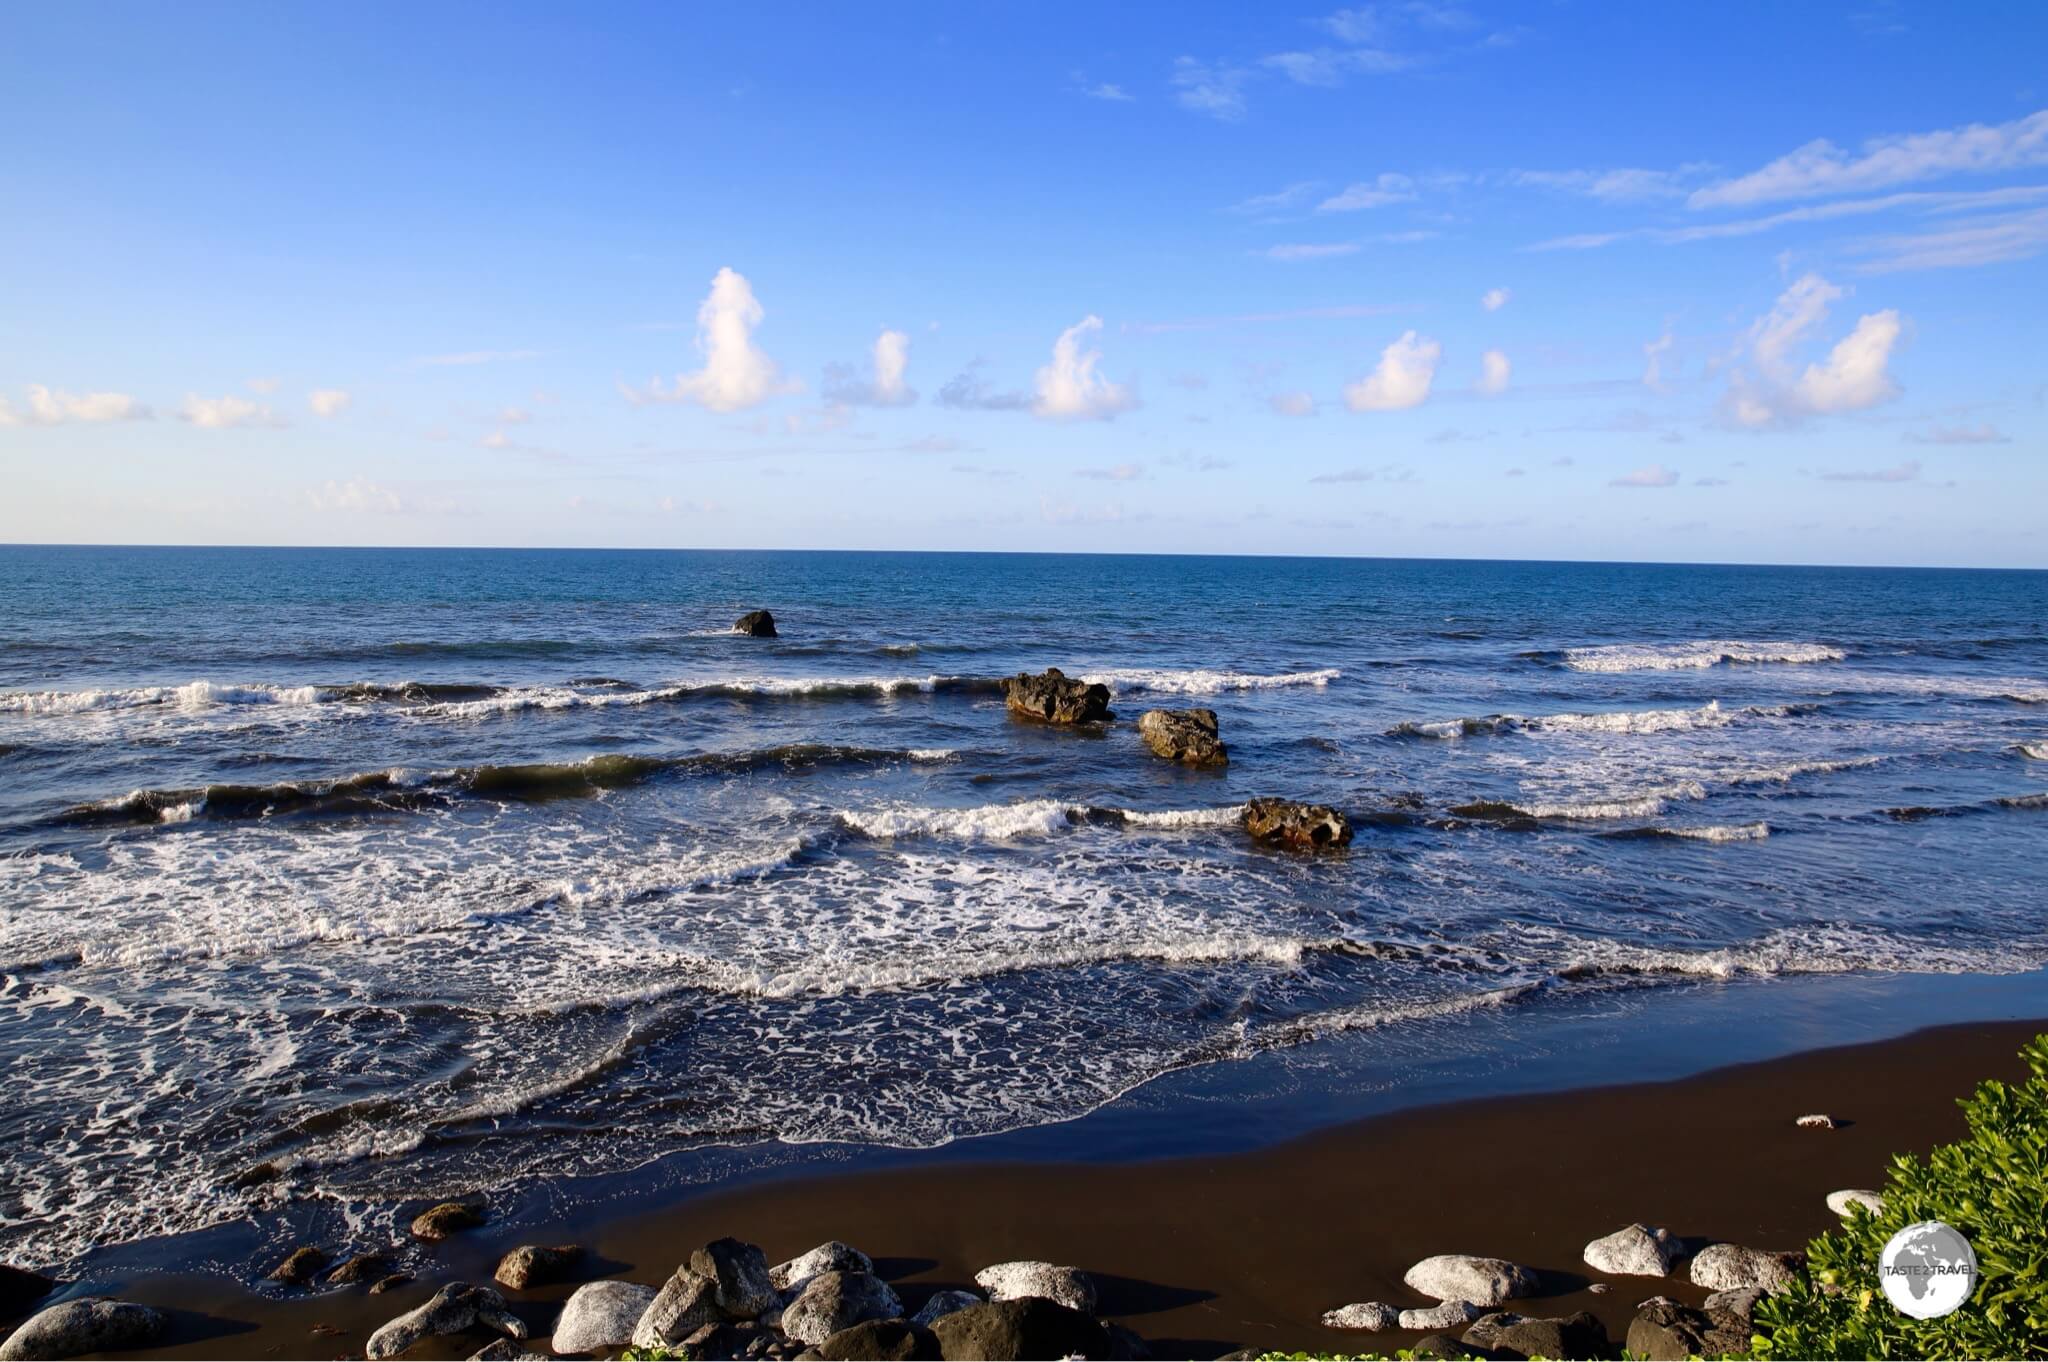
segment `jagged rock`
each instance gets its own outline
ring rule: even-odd
[[[1069,724],[1099,721],[1114,717],[1108,707],[1110,694],[1106,686],[1068,678],[1057,668],[1050,668],[1038,675],[1020,673],[1004,682],[1007,705],[1011,711],[1048,723]]]
[[[1881,1193],[1868,1189],[1844,1189],[1828,1194],[1826,1200],[1827,1208],[1846,1219],[1854,1206],[1861,1205],[1873,1216],[1882,1215],[1884,1208],[1884,1199]]]
[[[1746,1327],[1750,1322],[1755,1306],[1767,1293],[1758,1286],[1716,1292],[1708,1296],[1703,1307],[1711,1314],[1724,1313],[1737,1319]]]
[[[1021,1360],[1072,1357],[1102,1358],[1110,1355],[1113,1345],[1106,1330],[1093,1318],[1043,1297],[1030,1297],[1016,1300],[982,1303],[949,1314],[932,1326],[943,1358],[951,1362],[1017,1362]]]
[[[1816,1113],[1799,1116],[1794,1123],[1799,1127],[1806,1128],[1834,1130],[1839,1125],[1835,1118],[1827,1114]]]
[[[866,1254],[837,1240],[827,1242],[795,1258],[771,1268],[769,1274],[771,1283],[786,1296],[791,1296],[813,1277],[827,1271],[846,1271],[873,1272],[873,1264]]]
[[[1212,709],[1194,709],[1175,711],[1156,709],[1143,713],[1138,722],[1138,733],[1154,754],[1165,759],[1198,766],[1224,765],[1228,762],[1227,747],[1220,741],[1217,716]]]
[[[483,1212],[475,1206],[454,1202],[446,1202],[435,1206],[419,1215],[411,1222],[410,1231],[415,1238],[430,1242],[438,1242],[451,1234],[476,1227],[484,1223]]]
[[[731,1359],[758,1355],[758,1350],[781,1339],[754,1322],[721,1322],[702,1325],[687,1336],[679,1346],[682,1353],[693,1359]]]
[[[1635,1315],[1630,1324],[1625,1343],[1627,1355],[1651,1362],[1680,1362],[1695,1357],[1746,1356],[1750,1350],[1749,1329],[1729,1314],[1712,1314],[1673,1301],[1653,1300]]]
[[[1426,1309],[1409,1309],[1401,1311],[1398,1318],[1398,1326],[1405,1330],[1431,1330],[1462,1327],[1479,1318],[1482,1310],[1471,1302],[1460,1299],[1447,1301]]]
[[[396,1357],[426,1337],[460,1334],[481,1323],[515,1339],[524,1339],[529,1335],[525,1323],[508,1311],[503,1297],[491,1287],[474,1287],[462,1282],[452,1282],[443,1286],[428,1302],[385,1323],[372,1334],[365,1348],[366,1357],[373,1360]]]
[[[1614,1349],[1605,1327],[1594,1315],[1582,1311],[1563,1318],[1530,1318],[1507,1312],[1485,1315],[1462,1336],[1461,1342],[1471,1347],[1528,1358],[1589,1359],[1609,1357]]]
[[[1322,1326],[1329,1328],[1359,1330],[1375,1332],[1398,1327],[1400,1312],[1395,1306],[1379,1302],[1364,1302],[1351,1304],[1325,1313],[1321,1318]]]
[[[386,1275],[371,1286],[368,1294],[381,1294],[400,1288],[413,1282],[415,1278],[412,1273],[400,1271]]]
[[[762,637],[773,638],[778,636],[774,619],[770,611],[764,610],[755,610],[741,616],[732,626],[733,632],[754,637]]]
[[[1668,1276],[1673,1265],[1683,1254],[1683,1245],[1664,1228],[1635,1223],[1587,1244],[1583,1253],[1584,1261],[1599,1271],[1614,1275]]]
[[[14,1331],[0,1347],[0,1358],[7,1362],[67,1358],[87,1353],[118,1352],[146,1346],[159,1336],[167,1324],[163,1315],[147,1306],[101,1297],[87,1297],[66,1301],[35,1314]]]
[[[636,1327],[657,1294],[655,1289],[638,1283],[604,1279],[583,1284],[567,1298],[554,1327],[550,1348],[555,1353],[576,1354],[628,1346],[635,1341]]]
[[[365,1282],[378,1282],[390,1275],[390,1262],[385,1254],[373,1251],[355,1255],[347,1259],[328,1274],[326,1280],[329,1285],[347,1285]]]
[[[1420,1294],[1443,1301],[1465,1301],[1484,1307],[1498,1306],[1511,1299],[1533,1294],[1538,1284],[1536,1274],[1527,1267],[1496,1258],[1452,1254],[1432,1256],[1417,1263],[1404,1274],[1404,1283]]]
[[[1105,1319],[1099,1321],[1109,1338],[1110,1348],[1108,1355],[1112,1362],[1147,1362],[1152,1356],[1150,1348],[1140,1336],[1125,1326],[1112,1320]]]
[[[971,1292],[960,1290],[940,1290],[928,1298],[912,1318],[911,1322],[928,1328],[947,1315],[983,1302],[982,1298]]]
[[[909,1359],[936,1362],[940,1355],[937,1338],[928,1328],[900,1319],[865,1321],[830,1335],[806,1355],[832,1362],[902,1362]]]
[[[505,1254],[495,1269],[494,1279],[508,1289],[521,1290],[565,1280],[573,1274],[583,1257],[583,1249],[576,1245],[544,1246],[522,1245]]]
[[[719,1239],[693,1252],[688,1263],[689,1270],[696,1275],[711,1279],[715,1285],[714,1299],[721,1310],[734,1319],[751,1319],[782,1304],[782,1297],[772,1281],[763,1251],[757,1246],[728,1237]]]
[[[1097,1293],[1091,1278],[1076,1268],[1037,1261],[1013,1261],[990,1266],[976,1274],[976,1283],[989,1293],[990,1301],[1001,1301],[1037,1297],[1051,1300],[1090,1315],[1096,1309]]]
[[[1804,1253],[1764,1251],[1726,1243],[1710,1245],[1693,1257],[1690,1272],[1690,1282],[1714,1292],[1756,1286],[1774,1295],[1789,1288],[1804,1263]]]
[[[323,1250],[311,1245],[298,1247],[267,1275],[269,1279],[288,1285],[302,1285],[309,1281],[330,1262],[329,1255]]]
[[[716,1303],[717,1284],[714,1279],[691,1271],[686,1267],[678,1269],[650,1299],[631,1330],[630,1340],[633,1347],[644,1349],[674,1347],[703,1325],[727,1322],[727,1316]]]
[[[530,1351],[505,1338],[498,1338],[469,1356],[468,1362],[527,1362],[530,1358],[536,1362],[546,1362],[545,1355]]]
[[[12,1318],[26,1313],[31,1306],[48,1294],[56,1285],[54,1280],[39,1273],[7,1264],[0,1264],[0,1318]]]
[[[832,1335],[864,1321],[896,1318],[904,1314],[898,1296],[879,1277],[867,1272],[828,1271],[813,1278],[783,1310],[781,1326],[786,1336],[814,1346]]]
[[[1346,845],[1353,835],[1348,820],[1343,813],[1328,807],[1275,798],[1257,798],[1248,803],[1241,818],[1249,834],[1259,841],[1298,850],[1318,850]]]

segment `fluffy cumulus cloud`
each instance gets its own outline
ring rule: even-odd
[[[337,416],[352,404],[352,396],[348,391],[337,389],[315,389],[308,394],[308,405],[315,414],[324,418]]]
[[[901,406],[915,403],[918,394],[907,386],[906,377],[910,337],[902,331],[884,329],[875,341],[872,352],[872,378],[862,378],[846,365],[828,365],[825,395],[828,401],[848,405]]]
[[[0,426],[51,426],[70,423],[92,424],[150,419],[152,410],[127,394],[107,392],[70,393],[39,384],[27,385],[24,403],[19,408],[8,398],[0,395]]]
[[[1511,291],[1503,286],[1488,290],[1481,298],[1481,305],[1487,312],[1497,311],[1508,303],[1511,297]]]
[[[1794,281],[1780,296],[1770,312],[1753,324],[1746,338],[1746,363],[1731,370],[1723,405],[1724,414],[1739,426],[1756,429],[1795,424],[1808,417],[1867,409],[1897,397],[1899,389],[1889,372],[1889,359],[1903,332],[1902,317],[1891,309],[1861,316],[1850,334],[1838,341],[1823,359],[1799,367],[1796,355],[1826,320],[1832,304],[1846,296],[1845,291],[1814,273]]]
[[[797,391],[798,385],[784,378],[777,363],[756,344],[752,334],[766,316],[747,279],[728,266],[719,270],[698,312],[696,348],[705,361],[702,369],[679,375],[671,387],[652,382],[644,394],[628,393],[634,399],[691,403],[719,413],[752,408],[773,397]]]
[[[286,424],[267,405],[229,394],[218,398],[205,398],[189,393],[179,410],[180,418],[200,428],[219,429],[243,427],[276,427]]]
[[[1629,488],[1666,488],[1676,485],[1679,480],[1679,473],[1660,464],[1651,464],[1611,480],[1610,486]]]
[[[1379,363],[1371,374],[1344,387],[1346,405],[1354,412],[1401,410],[1418,406],[1427,399],[1442,354],[1440,344],[1434,340],[1421,338],[1411,329],[1383,350]]]
[[[1108,419],[1137,405],[1135,398],[1124,385],[1109,381],[1095,370],[1100,360],[1099,350],[1083,349],[1083,337],[1103,329],[1100,318],[1091,314],[1063,332],[1055,342],[1050,362],[1036,372],[1032,410],[1043,418],[1059,420]]]
[[[1511,370],[1510,360],[1502,350],[1492,349],[1485,352],[1482,357],[1482,374],[1476,386],[1479,392],[1490,395],[1503,393],[1509,385]]]
[[[1998,125],[1972,124],[1959,128],[1881,137],[1866,141],[1859,154],[1851,154],[1824,139],[1809,143],[1751,173],[1697,190],[1687,200],[1691,208],[1708,208],[1862,192],[1960,174],[2003,171],[2048,164],[2048,109]]]

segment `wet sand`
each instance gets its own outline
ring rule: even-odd
[[[1985,1077],[2024,1078],[2017,1048],[2048,1023],[2002,1021],[1943,1027],[1880,1043],[1815,1051],[1678,1080],[1459,1102],[1375,1117],[1249,1153],[1113,1164],[939,1164],[796,1178],[697,1194],[672,1205],[598,1223],[570,1219],[504,1239],[484,1229],[442,1245],[421,1282],[374,1298],[357,1289],[276,1301],[212,1278],[148,1276],[119,1284],[122,1296],[174,1310],[174,1338],[147,1357],[356,1357],[376,1324],[423,1301],[440,1280],[488,1281],[495,1259],[515,1242],[580,1243],[595,1251],[591,1274],[658,1283],[696,1245],[728,1233],[761,1244],[773,1262],[835,1237],[866,1250],[912,1309],[935,1288],[970,1284],[974,1270],[1005,1259],[1040,1258],[1085,1267],[1100,1283],[1103,1310],[1152,1342],[1159,1356],[1213,1357],[1235,1348],[1394,1351],[1417,1334],[1328,1331],[1316,1322],[1323,1311],[1362,1299],[1422,1305],[1400,1282],[1407,1265],[1429,1253],[1466,1252],[1513,1258],[1558,1275],[1556,1294],[1521,1305],[1524,1314],[1597,1313],[1618,1342],[1637,1303],[1660,1292],[1697,1303],[1707,1294],[1682,1279],[1618,1278],[1600,1295],[1579,1255],[1586,1242],[1638,1219],[1684,1236],[1794,1249],[1836,1222],[1822,1198],[1839,1187],[1881,1187],[1890,1155],[1957,1139],[1965,1130],[1956,1102]],[[543,1344],[568,1285],[508,1295]],[[412,1357],[464,1357],[488,1339],[485,1334],[423,1343]],[[1847,1123],[1833,1131],[1796,1128],[1796,1116],[1826,1111]]]

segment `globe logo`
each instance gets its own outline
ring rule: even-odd
[[[1908,1225],[1892,1236],[1881,1251],[1879,1278],[1886,1296],[1899,1311],[1915,1319],[1933,1319],[1949,1315],[1966,1302],[1976,1288],[1980,1272],[1971,1245],[1959,1231],[1937,1220]]]

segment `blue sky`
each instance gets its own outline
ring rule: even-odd
[[[2048,565],[2048,66],[2048,8],[2035,3],[1920,6],[1857,0],[1845,5],[891,6],[17,5],[0,56],[0,401],[0,538],[12,541],[961,548]]]

